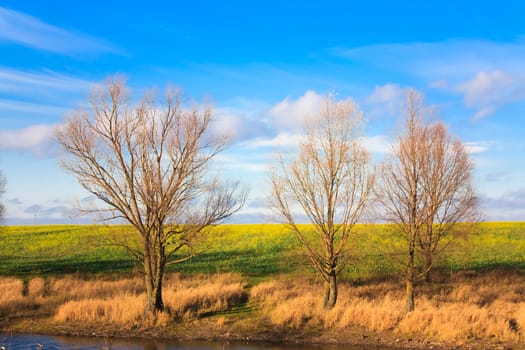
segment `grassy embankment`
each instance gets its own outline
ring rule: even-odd
[[[0,259],[0,274],[6,276],[0,282],[0,327],[14,329],[33,329],[40,331],[90,334],[94,331],[110,335],[154,335],[196,338],[224,338],[243,339],[248,335],[253,339],[277,339],[353,342],[360,339],[364,342],[386,343],[399,338],[400,343],[413,346],[434,341],[458,344],[479,341],[495,345],[501,342],[520,345],[525,319],[525,223],[491,223],[482,225],[480,231],[436,263],[435,284],[419,286],[415,313],[403,314],[403,285],[399,277],[403,267],[397,261],[403,252],[402,242],[390,233],[387,225],[363,226],[351,245],[352,263],[343,272],[339,303],[332,311],[324,312],[320,306],[322,289],[297,241],[278,225],[231,225],[217,228],[205,253],[172,269],[183,273],[169,275],[165,287],[165,299],[168,310],[154,324],[142,318],[144,292],[133,262],[123,249],[99,244],[114,232],[135,237],[124,227],[73,226],[6,227],[0,235],[0,243],[3,253]]]

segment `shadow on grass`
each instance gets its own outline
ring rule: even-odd
[[[243,250],[223,252],[218,251],[205,252],[185,262],[169,266],[167,272],[179,272],[190,275],[202,273],[206,274],[228,272],[238,272],[245,276],[260,277],[276,274],[294,272],[301,268],[300,263],[295,259],[284,259],[280,251],[275,251],[262,253],[254,250]],[[119,259],[115,257],[111,259],[103,258],[74,257],[62,259],[23,259],[0,258],[0,275],[21,276],[19,277],[53,274],[86,273],[98,274],[103,273],[122,273],[131,272],[138,267],[134,259]]]
[[[297,261],[293,260],[285,259],[280,251],[268,252],[262,253],[255,250],[238,250],[225,252],[219,251],[209,252],[205,252],[184,263],[174,265],[170,267],[170,271],[176,271],[189,274],[206,273],[237,272],[245,276],[258,277],[282,273],[288,273],[295,272],[299,267]]]
[[[74,273],[91,273],[95,274],[102,273],[131,272],[136,266],[134,260],[86,260],[64,259],[53,259],[51,260],[45,260],[19,261],[14,265],[12,260],[7,264],[0,260],[0,275],[21,276],[46,275],[50,274],[55,275]]]
[[[248,277],[257,278],[264,278],[278,274],[292,274],[304,272],[314,273],[308,261],[298,253],[293,255],[288,251],[275,249],[270,251],[262,251],[254,250],[212,251],[205,252],[186,262],[170,266],[167,272],[179,272],[190,275],[202,273],[207,274],[229,272],[236,272]],[[0,256],[0,275],[18,276],[55,275],[74,273],[87,273],[91,274],[112,273],[129,273],[137,270],[137,264],[132,258],[104,256],[93,257],[79,256],[60,259],[40,259],[19,257],[16,259]],[[525,271],[525,260],[501,261],[494,259],[488,259],[484,261],[472,261],[465,264],[450,263],[435,265],[434,272],[441,274],[448,274],[463,270],[471,270],[479,272],[483,272],[500,269],[516,269]],[[354,266],[350,263],[342,274],[348,280],[370,279],[379,275],[397,275],[395,271],[391,271],[385,266],[369,259],[364,259]],[[370,263],[374,266],[365,266]]]

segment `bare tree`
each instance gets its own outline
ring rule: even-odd
[[[189,259],[195,254],[194,241],[211,226],[230,216],[244,204],[244,194],[239,191],[236,183],[223,184],[208,171],[210,162],[223,148],[225,141],[212,136],[207,132],[213,117],[212,109],[207,106],[200,109],[195,105],[190,111],[182,108],[180,94],[168,89],[165,104],[158,104],[152,95],[146,95],[136,108],[128,102],[124,78],[116,77],[105,86],[95,90],[91,102],[91,112],[78,111],[68,118],[63,126],[57,130],[57,140],[65,151],[63,165],[67,171],[74,175],[83,187],[103,202],[108,207],[92,210],[101,213],[106,220],[122,219],[128,222],[135,228],[141,239],[141,246],[138,250],[131,245],[125,246],[143,267],[147,296],[146,313],[155,314],[164,308],[162,297],[162,282],[166,266]]]
[[[406,311],[414,311],[415,254],[417,238],[425,221],[421,217],[424,201],[423,189],[420,169],[424,160],[425,153],[423,149],[428,132],[427,128],[422,123],[423,106],[420,96],[411,89],[407,94],[408,116],[404,133],[398,137],[398,143],[392,147],[392,155],[385,160],[380,169],[379,175],[380,179],[376,188],[377,193],[376,198],[384,214],[384,219],[396,226],[396,232],[400,233],[407,243],[407,252],[406,299]]]
[[[430,273],[435,257],[445,252],[457,238],[466,237],[476,226],[479,221],[478,200],[472,185],[473,164],[463,143],[458,139],[453,138],[442,123],[438,123],[429,127],[428,136],[425,149],[426,153],[421,169],[421,175],[425,197],[424,205],[426,212],[423,213],[426,223],[417,240],[417,246],[423,255],[424,261],[423,273],[426,281],[430,281]]]
[[[406,309],[409,312],[414,310],[414,283],[418,275],[415,264],[415,256],[416,250],[422,251],[425,260],[424,275],[431,269],[433,259],[439,248],[445,246],[470,225],[462,222],[472,219],[476,211],[476,201],[471,184],[472,164],[464,147],[458,139],[453,141],[442,124],[430,125],[426,124],[424,119],[425,109],[422,96],[414,90],[409,90],[406,97],[407,111],[407,118],[404,132],[398,138],[398,142],[392,148],[392,155],[385,160],[380,169],[380,180],[376,189],[377,193],[376,197],[384,215],[384,219],[394,225],[397,231],[407,242]]]
[[[331,96],[317,117],[305,127],[306,137],[299,147],[299,154],[286,160],[281,155],[281,161],[272,174],[271,178],[272,190],[272,205],[303,244],[312,263],[327,284],[324,299],[324,306],[329,309],[337,303],[337,274],[345,265],[345,255],[349,237],[366,206],[373,180],[368,171],[368,154],[359,142],[362,119],[362,115],[353,103],[348,101],[336,102]],[[313,233],[307,228],[297,225],[297,218],[304,214],[313,225]]]

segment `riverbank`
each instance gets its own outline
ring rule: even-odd
[[[407,315],[403,311],[403,284],[396,280],[364,281],[360,283],[343,283],[340,288],[339,301],[334,309],[326,311],[321,308],[322,285],[317,281],[295,275],[283,275],[250,285],[238,274],[201,275],[188,277],[172,274],[167,277],[164,296],[167,310],[154,321],[143,318],[143,291],[140,276],[68,276],[31,279],[25,283],[15,278],[3,278],[0,282],[0,329],[4,332],[130,338],[170,339],[183,341],[192,340],[306,343],[364,345],[416,349],[482,348],[487,349],[525,349],[523,330],[525,323],[525,275],[520,271],[498,270],[484,273],[461,272],[446,276],[436,276],[434,283],[417,285],[416,311]]]

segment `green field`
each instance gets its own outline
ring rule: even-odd
[[[6,226],[0,232],[0,275],[12,275],[26,277],[37,275],[55,275],[67,273],[123,273],[135,271],[136,264],[123,248],[103,244],[106,239],[114,235],[134,239],[135,235],[130,227],[86,225],[77,226],[63,225],[59,226]],[[310,264],[296,238],[281,225],[254,224],[250,225],[225,225],[214,228],[206,244],[206,251],[188,262],[173,266],[169,270],[190,274],[235,271],[251,278],[263,279],[273,274],[307,273],[311,271]],[[517,268],[525,270],[525,223],[483,223],[477,232],[466,241],[459,242],[449,254],[440,258],[435,267],[444,272],[462,270],[486,270],[496,268]],[[355,280],[396,274],[402,270],[403,241],[391,233],[389,225],[360,225],[349,245],[349,263],[343,272],[343,278]]]

